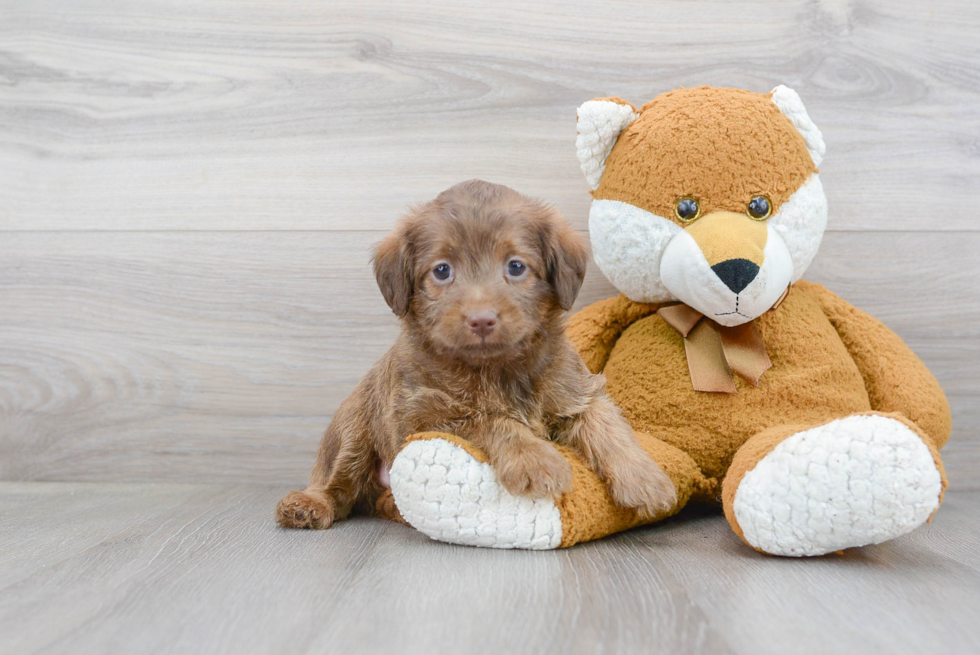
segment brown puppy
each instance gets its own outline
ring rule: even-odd
[[[591,374],[564,334],[564,318],[581,288],[587,261],[584,240],[551,208],[503,186],[476,180],[458,184],[428,203],[413,209],[375,249],[374,270],[385,300],[402,321],[403,330],[395,345],[371,370],[339,408],[323,438],[308,489],[286,495],[277,508],[277,522],[284,527],[326,528],[358,507],[370,510],[384,489],[378,471],[386,471],[409,434],[438,430],[463,436],[485,451],[502,483],[510,492],[534,497],[559,496],[571,487],[571,469],[547,440],[572,446],[609,485],[614,501],[649,516],[674,504],[675,490],[671,481],[639,446],[629,425],[604,392],[604,376]]]

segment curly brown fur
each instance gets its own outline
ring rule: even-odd
[[[380,289],[404,327],[395,344],[369,372],[339,408],[323,438],[308,489],[287,495],[277,507],[277,522],[287,528],[327,528],[357,507],[374,508],[384,490],[377,471],[390,465],[410,434],[428,431],[450,432],[469,440],[486,452],[503,485],[511,492],[534,497],[557,497],[571,488],[571,469],[548,439],[574,447],[609,486],[615,502],[650,515],[673,504],[676,492],[669,479],[638,445],[632,431],[604,391],[605,378],[590,373],[564,334],[565,312],[572,307],[584,277],[587,257],[583,239],[550,207],[504,187],[476,180],[455,185],[430,202],[413,209],[375,249],[374,268]]]

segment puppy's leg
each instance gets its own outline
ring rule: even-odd
[[[276,520],[282,527],[324,529],[329,528],[334,521],[346,518],[374,474],[376,460],[367,422],[360,414],[356,397],[352,396],[344,401],[324,435],[307,490],[292,492],[280,501],[276,513]]]
[[[547,440],[535,434],[529,427],[518,421],[506,418],[492,418],[475,422],[465,436],[486,453],[502,484],[511,493],[535,498],[558,497],[571,489],[572,474],[570,465]]]
[[[329,527],[332,522],[334,514],[332,505],[325,496],[325,490],[330,471],[339,451],[341,437],[331,424],[323,436],[310,478],[310,485],[306,490],[289,492],[279,503],[276,512],[276,522],[284,528],[306,528],[323,529]]]
[[[563,424],[556,434],[557,441],[575,449],[583,456],[590,467],[605,480],[615,503],[620,506],[636,508],[641,516],[648,518],[673,506],[676,502],[676,491],[672,481],[658,464],[651,459],[638,443],[631,427],[622,416],[619,410],[606,395],[600,394],[590,399],[584,411]]]

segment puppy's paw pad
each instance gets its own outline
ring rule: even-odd
[[[326,498],[318,499],[304,492],[292,492],[280,501],[276,511],[276,520],[279,525],[285,528],[301,528],[324,529],[331,527],[333,520],[333,509]]]

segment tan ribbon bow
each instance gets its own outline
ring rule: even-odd
[[[761,377],[772,365],[760,333],[753,321],[734,327],[723,327],[685,304],[676,304],[660,308],[657,312],[666,322],[683,336],[692,385],[696,391],[711,392],[736,393],[736,388],[733,372],[755,386],[759,385]],[[769,311],[776,310],[785,297],[785,293]]]

